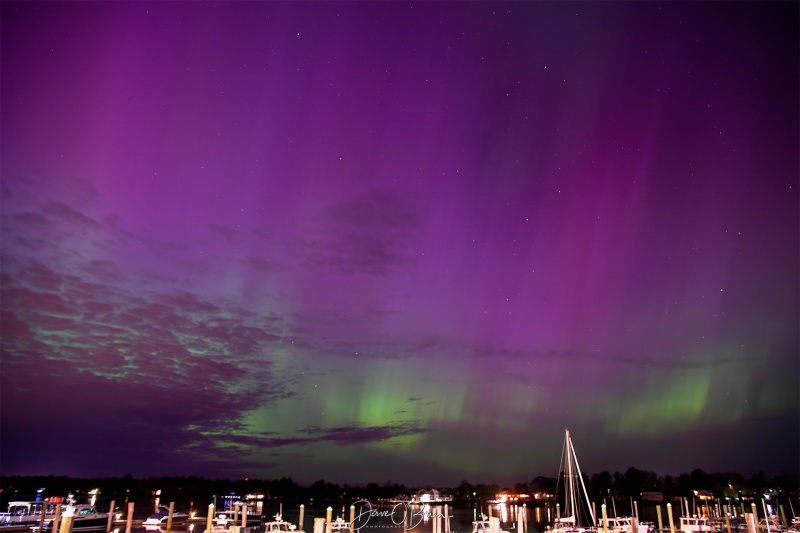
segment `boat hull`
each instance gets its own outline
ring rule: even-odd
[[[145,520],[142,525],[146,527],[167,527],[169,520],[168,516],[163,517],[151,517]],[[189,521],[190,516],[182,513],[180,514],[175,513],[172,518],[172,525],[179,525],[184,524]]]
[[[74,519],[72,526],[71,531],[75,532],[84,531],[96,531],[105,530],[108,524],[108,515],[101,516],[86,518]],[[44,532],[53,533],[53,527],[54,521],[50,520],[49,522],[46,522],[42,530]],[[30,530],[34,533],[38,532],[38,525],[31,526]]]

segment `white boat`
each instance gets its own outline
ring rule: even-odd
[[[233,519],[239,525],[241,524],[242,514],[245,513],[247,517],[246,522],[248,526],[258,525],[264,517],[262,516],[263,501],[249,496],[242,497],[235,494],[221,496],[222,502],[219,512],[226,514],[229,519]]]
[[[767,518],[762,518],[759,522],[758,528],[761,533],[781,533],[786,530],[780,517],[772,515]]]
[[[72,527],[72,531],[85,531],[106,530],[109,519],[109,513],[97,511],[93,505],[83,504],[75,504],[73,505],[63,505],[61,515],[59,519],[62,522],[66,517],[71,516],[73,521]],[[52,532],[53,526],[54,518],[45,520],[43,531]],[[38,532],[39,526],[38,522],[30,527],[33,532]]]
[[[168,525],[169,517],[169,507],[165,506],[158,506],[153,514],[152,514],[143,522],[143,526],[147,528],[160,527],[165,527]],[[190,518],[190,514],[173,510],[171,524],[176,525],[185,524]]]
[[[45,520],[52,519],[55,515],[56,504],[48,502],[12,501],[8,503],[7,512],[0,513],[0,527],[15,526],[29,526],[37,523],[41,520],[43,508],[45,512]]]
[[[608,524],[604,524],[602,517],[598,523],[598,530],[603,533],[605,533],[605,529],[607,526],[608,533],[650,533],[650,526],[645,523],[638,523],[636,532],[633,529],[633,520],[629,517],[610,517],[606,519]]]
[[[682,516],[680,519],[680,530],[684,533],[696,533],[716,531],[716,530],[709,521],[708,517],[688,516]]]
[[[212,525],[212,532],[218,533],[222,533],[231,531],[230,527],[235,525],[235,524],[232,518],[228,515],[224,513],[222,513],[213,518]]]
[[[472,522],[472,533],[509,533],[499,528],[499,518],[495,518],[497,525],[496,530],[492,531],[491,521],[485,514],[481,514],[481,519]]]
[[[565,432],[565,441],[563,446],[561,463],[559,471],[558,486],[563,486],[564,509],[565,517],[556,517],[553,527],[549,530],[555,533],[580,533],[597,531],[594,526],[596,519],[593,512],[572,441],[568,428]]]
[[[331,530],[340,532],[345,531],[349,531],[351,526],[350,522],[345,520],[341,517],[337,517],[335,520],[331,521]]]
[[[265,523],[265,529],[264,533],[301,533],[303,531],[297,530],[297,526],[282,519],[282,515],[279,513],[274,516],[274,520]]]

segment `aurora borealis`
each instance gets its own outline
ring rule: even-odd
[[[794,2],[499,2],[108,2],[2,2],[1,106],[2,356],[0,363],[0,470],[4,474],[241,476],[349,483],[384,482],[446,486],[460,481],[509,483],[557,474],[564,428],[570,428],[585,473],[634,467],[671,475],[689,471],[800,472],[800,395],[798,177],[798,4]]]

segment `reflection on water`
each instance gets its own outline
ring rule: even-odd
[[[358,531],[362,533],[405,533],[404,520],[408,521],[407,531],[411,533],[472,533],[472,523],[485,515],[499,518],[501,529],[508,533],[520,533],[520,519],[522,533],[541,533],[553,522],[556,510],[550,507],[509,504],[477,504],[464,503],[448,504],[446,510],[444,504],[377,503],[362,501],[352,503]],[[283,519],[295,525],[307,533],[314,533],[314,519],[326,519],[327,507],[320,505],[304,505],[301,525],[300,506],[263,502],[263,515],[267,521],[272,520],[275,515],[281,513]],[[195,512],[199,518],[190,523],[172,527],[173,533],[206,533],[206,521],[204,517],[208,511],[208,506],[176,503],[175,509],[186,512]],[[627,513],[640,515],[641,521],[657,522],[657,506],[640,507],[636,509],[620,510],[620,516]],[[147,502],[137,502],[133,518],[140,522],[152,512],[153,500]],[[339,517],[350,523],[350,503],[346,506],[337,506],[331,509],[331,521]],[[166,528],[148,530],[141,526],[133,526],[130,533],[166,533]],[[113,533],[126,533],[125,523],[117,522]],[[246,526],[251,527],[259,524],[249,517]],[[98,508],[105,507],[102,502]]]
[[[331,509],[331,520],[341,517],[349,523],[353,512],[354,524],[363,533],[402,533],[406,531],[413,533],[472,533],[472,522],[484,516],[500,518],[500,528],[506,532],[539,533],[545,530],[549,514],[544,508],[519,505],[499,504],[495,505],[443,504],[378,503],[363,500],[352,503],[352,509],[344,506]],[[305,505],[303,511],[302,524],[300,524],[300,506],[271,506],[267,504],[263,510],[267,521],[272,520],[274,515],[282,512],[282,518],[308,533],[314,532],[314,518],[326,519],[327,508]],[[173,533],[206,533],[206,519],[199,519],[190,523],[172,527]],[[133,526],[130,533],[166,533],[166,527],[154,530]],[[113,533],[126,533],[126,527],[118,522]],[[258,525],[248,518],[247,527]],[[198,515],[206,514],[205,510],[198,511]]]

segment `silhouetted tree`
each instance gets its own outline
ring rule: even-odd
[[[501,490],[500,486],[496,484],[478,484],[475,488],[474,492],[476,492],[477,498],[483,500],[490,499],[494,499]]]
[[[459,500],[464,500],[466,501],[474,499],[476,496],[476,490],[474,486],[465,480],[462,480],[458,486],[454,490],[454,497]]]
[[[607,471],[603,471],[592,475],[589,481],[589,485],[587,489],[590,493],[590,498],[594,500],[602,501],[602,499],[611,495],[612,483],[612,479],[611,474]]]
[[[534,492],[538,492],[551,495],[555,494],[557,487],[557,478],[553,477],[538,476],[531,481],[531,488]]]
[[[513,487],[513,492],[517,494],[530,494],[531,492],[531,486],[527,483],[516,483]]]

